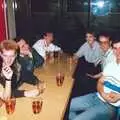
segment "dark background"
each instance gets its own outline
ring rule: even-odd
[[[120,29],[120,1],[118,0],[111,0],[112,2],[110,3],[112,7],[108,15],[98,16],[93,14],[92,11],[92,3],[96,1],[97,0],[16,0],[18,7],[15,11],[16,26],[17,36],[21,36],[25,38],[30,44],[31,45],[37,40],[38,40],[43,32],[50,31],[54,32],[55,36],[55,43],[61,46],[64,50],[65,51],[74,53],[80,46],[84,41],[84,34],[87,28],[91,28],[95,30],[96,32],[104,30],[111,31],[119,31]],[[108,1],[110,0],[105,0]]]

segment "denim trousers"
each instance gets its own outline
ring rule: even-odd
[[[111,120],[116,114],[116,107],[115,107],[111,105],[106,102],[101,101],[96,94],[96,91],[95,93],[91,93],[83,96],[77,97],[72,99],[71,101],[69,113],[69,120]]]

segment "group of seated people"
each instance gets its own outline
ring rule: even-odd
[[[109,34],[105,33],[101,33],[98,38],[98,42],[94,32],[95,31],[88,30],[86,33],[86,40],[85,42],[74,55],[74,60],[77,61],[77,65],[73,75],[75,82],[74,86],[80,89],[80,94],[79,91],[75,91],[77,95],[73,96],[70,105],[69,116],[69,120],[108,120],[115,119],[116,114],[120,112],[120,53],[120,36],[117,37],[113,40]],[[42,66],[46,60],[46,55],[48,52],[52,53],[55,51],[61,51],[61,48],[57,46],[52,43],[54,39],[53,33],[47,31],[43,36],[43,38],[39,40],[31,47],[29,45],[23,38],[12,40],[5,40],[0,43],[0,82],[3,86],[3,91],[0,91],[0,106],[3,101],[12,97],[34,97],[40,95],[40,84],[43,82],[37,78],[34,74],[34,70],[38,67],[42,67]],[[17,89],[25,82],[37,86],[34,90],[21,90]],[[72,91],[74,92],[74,87]]]
[[[74,59],[77,60],[77,65],[73,75],[73,77],[75,80],[75,84],[74,88],[76,85],[78,89],[75,90],[81,90],[79,91],[73,91],[78,93],[74,95],[73,94],[71,101],[70,100],[69,116],[69,120],[115,120],[119,119],[118,117],[120,109],[120,36],[115,34],[113,38],[111,38],[110,34],[109,34],[105,32],[100,33],[98,37],[98,41],[97,42],[96,37],[94,31],[87,31],[86,36],[86,41],[79,49],[74,55]]]
[[[43,38],[39,40],[34,44],[32,48],[31,49],[29,45],[23,38],[11,40],[3,40],[0,44],[0,83],[3,87],[3,91],[0,91],[0,105],[1,105],[3,101],[11,98],[12,97],[35,97],[39,95],[40,94],[41,84],[43,84],[43,81],[39,80],[34,74],[34,72],[35,68],[40,67],[43,65],[46,59],[46,52],[62,51],[61,50],[61,48],[53,44],[52,42],[54,39],[53,33],[51,32],[47,32],[43,34]],[[35,89],[31,90],[21,90],[17,89],[25,82],[36,86]],[[42,87],[44,88],[45,87],[45,83]]]

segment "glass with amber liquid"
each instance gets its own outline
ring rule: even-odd
[[[14,113],[16,104],[16,99],[14,98],[10,98],[12,99],[9,99],[5,101],[5,106],[7,114],[9,114],[9,115]]]
[[[62,86],[64,81],[64,74],[60,72],[56,75],[56,82],[57,86]]]
[[[43,102],[42,98],[37,98],[39,99],[34,99],[32,102],[32,109],[34,114],[37,114],[41,112],[43,104]]]
[[[46,60],[47,62],[50,58],[50,53],[46,51]]]

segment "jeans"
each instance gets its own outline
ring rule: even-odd
[[[79,97],[74,98],[71,100],[70,109],[69,116],[69,120],[111,120],[116,114],[116,107],[113,106],[100,100],[97,96],[96,93],[92,93]]]
[[[117,116],[117,120],[120,120],[120,108],[119,106],[117,113],[118,113]]]

